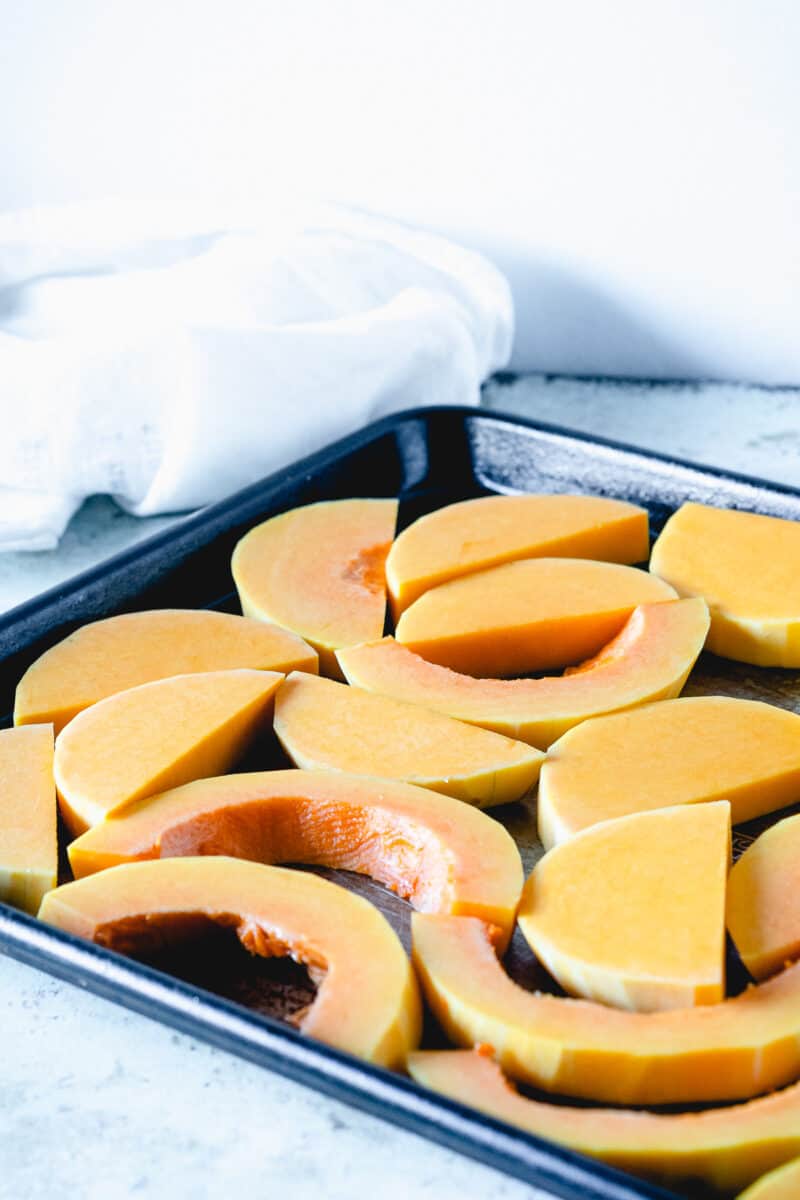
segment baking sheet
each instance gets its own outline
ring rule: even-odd
[[[229,566],[231,550],[242,533],[260,520],[298,504],[345,496],[401,496],[400,526],[441,505],[480,494],[537,491],[593,493],[629,500],[649,508],[653,537],[676,506],[688,499],[800,519],[800,492],[678,462],[560,430],[472,409],[415,410],[383,421],[177,524],[0,620],[0,709],[10,725],[15,684],[31,660],[81,623],[120,611],[157,607],[209,607],[238,612]],[[214,934],[212,942],[140,963],[82,942],[0,904],[0,948],[18,958],[393,1121],[563,1197],[587,1200],[628,1200],[703,1193],[667,1192],[547,1143],[417,1087],[412,1081],[367,1065],[298,1034],[286,1019],[308,1003],[314,992],[304,970],[289,961],[251,958],[225,933]],[[796,673],[745,667],[703,654],[683,694],[724,694],[766,700],[800,712],[800,677]],[[313,868],[368,898],[384,912],[408,947],[410,906],[371,880],[343,872]],[[527,872],[543,851],[535,834],[535,798],[491,812],[515,834]],[[517,931],[506,959],[506,969],[522,986],[554,988]],[[240,770],[288,765],[274,740],[251,754]],[[760,829],[778,818],[773,815],[736,830],[735,849],[739,853]],[[743,986],[747,978],[732,949],[728,957],[731,991]],[[445,1044],[432,1018],[426,1027],[425,1045]]]

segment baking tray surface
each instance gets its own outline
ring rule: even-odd
[[[556,428],[471,408],[415,409],[383,420],[188,518],[3,616],[0,627],[0,724],[10,725],[16,681],[34,658],[82,623],[122,611],[161,607],[209,607],[238,612],[229,565],[232,549],[242,533],[262,519],[302,503],[358,496],[400,496],[400,527],[442,504],[483,494],[538,491],[591,493],[629,500],[649,508],[653,537],[676,507],[688,499],[800,520],[800,491],[694,465]],[[302,1035],[281,1019],[310,1000],[309,983],[302,970],[283,960],[248,960],[220,934],[211,954],[186,951],[165,961],[134,961],[41,924],[0,903],[0,949],[21,960],[417,1132],[560,1197],[587,1200],[641,1200],[704,1194],[667,1191],[606,1167],[421,1088],[408,1079],[361,1062]],[[759,699],[800,711],[800,684],[796,673],[747,667],[702,655],[683,694],[725,694]],[[365,895],[384,912],[408,947],[410,906],[367,878],[320,869],[321,873]],[[534,801],[494,810],[518,840],[527,872],[543,851],[535,836]],[[543,982],[527,946],[517,933],[505,963],[511,975],[528,988]],[[276,744],[243,762],[241,770],[286,765]],[[773,816],[735,831],[739,852]],[[734,955],[730,963],[734,989],[746,981]],[[424,1044],[437,1045],[441,1037],[431,1021]]]

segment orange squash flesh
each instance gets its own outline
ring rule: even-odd
[[[670,808],[626,816],[595,825],[549,852],[537,863],[524,888],[519,914],[520,929],[531,948],[559,984],[570,994],[640,1012],[661,1011],[722,1002],[725,992],[725,896],[731,854],[730,805],[722,801],[711,804]]]
[[[800,815],[784,819],[762,834],[745,852],[734,866],[729,879],[727,902],[727,920],[729,932],[746,967],[754,978],[761,980],[781,969],[787,962],[800,958]]]
[[[596,822],[635,812],[675,805],[722,799],[730,800],[734,825],[800,800],[800,715],[761,702],[718,696],[676,699],[587,722],[569,732],[552,747],[541,775],[538,803],[539,837],[548,849]]]
[[[488,1054],[470,1050],[416,1051],[409,1055],[408,1070],[416,1082],[524,1130],[600,1160],[609,1165],[666,1184],[701,1183],[728,1196],[754,1179],[800,1152],[800,1083],[773,1095],[736,1106],[682,1114],[667,1114],[547,1104],[529,1099],[517,1093]],[[800,1191],[759,1192],[758,1184],[746,1200],[795,1200]],[[800,1190],[800,1178],[795,1171],[794,1180]]]
[[[800,668],[800,522],[687,502],[668,521],[653,548],[649,570],[673,585],[681,595],[704,595],[712,615],[708,649],[721,656],[755,665]]]
[[[232,570],[244,614],[251,617],[273,622],[297,633],[318,650],[321,672],[340,679],[335,650],[382,636],[386,606],[384,563],[395,531],[398,503],[393,499],[359,499],[322,502],[290,510],[255,527],[238,542],[232,558]]]
[[[491,1044],[503,1069],[514,1078],[552,1092],[609,1103],[639,1105],[725,1101],[751,1097],[795,1081],[800,1075],[800,963],[765,983],[719,1004],[665,1012],[626,1012],[588,1001],[529,992],[512,982],[499,964],[486,924],[473,918],[412,914],[413,960],[430,1006],[451,1040],[461,1045]]]
[[[31,665],[16,688],[14,724],[53,723],[56,734],[80,711],[117,692],[174,675],[240,668],[288,672],[296,669],[315,674],[317,670],[317,653],[296,635],[276,626],[225,613],[201,610],[154,610],[120,615],[87,624],[51,648]]]
[[[796,1200],[800,1195],[800,1158],[796,1158],[791,1161],[771,1170],[740,1195],[739,1200]],[[800,1144],[796,1150],[800,1154]]]
[[[546,556],[595,559],[628,564],[645,561],[649,551],[647,510],[622,501],[591,496],[542,494],[536,495],[482,497],[446,506],[418,519],[395,539],[386,562],[386,574],[393,610],[396,617],[425,591],[449,580],[510,561]]]
[[[318,768],[403,780],[485,808],[515,801],[525,795],[537,780],[544,754],[520,742],[452,719],[416,705],[407,704],[318,677],[295,673],[281,686],[276,699],[274,726],[277,736],[293,762],[304,768]]]
[[[244,669],[177,676],[120,692],[81,712],[57,737],[55,755],[55,778],[62,815],[70,831],[76,835],[136,800],[201,777],[225,771],[241,757],[254,740],[269,725],[276,690],[284,678],[281,674]]]
[[[56,889],[45,897],[38,915],[44,922],[124,953],[134,953],[167,943],[210,922],[234,928],[242,944],[252,953],[268,957],[289,954],[318,976],[323,973],[316,998],[299,1023],[300,1030],[336,1047],[382,1065],[400,1066],[419,1039],[421,1020],[419,997],[410,964],[394,931],[374,906],[343,888],[310,874],[223,857],[160,860],[125,864]]]
[[[521,858],[513,839],[502,825],[472,807],[403,783],[319,771],[286,770],[233,775],[197,781],[138,803],[90,829],[69,846],[70,863],[77,878],[129,861],[163,857],[219,854],[271,863],[309,863],[360,872],[379,880],[421,910],[477,916],[499,927],[503,945],[510,938],[523,881]]]
[[[676,599],[675,590],[646,572],[632,567],[580,559],[540,558],[509,563],[440,585],[426,592],[403,613],[395,629],[396,640],[428,661],[466,674],[488,677],[504,677],[576,664],[599,651],[620,632],[636,605]]]
[[[339,652],[339,660],[348,682],[366,690],[430,708],[469,723],[476,724],[545,749],[569,729],[588,718],[674,696],[680,692],[702,648],[708,628],[708,612],[702,599],[639,606],[620,633],[599,655],[561,678],[509,680],[476,679],[427,662],[391,638]]]
[[[58,864],[56,796],[53,775],[53,729],[51,725],[32,725],[26,728],[0,731],[0,900],[35,913],[44,894],[56,884]]]

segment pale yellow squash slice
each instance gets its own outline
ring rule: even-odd
[[[55,886],[58,866],[56,795],[53,776],[54,741],[52,724],[0,731],[0,900],[35,913],[45,892]]]
[[[426,590],[452,579],[509,561],[539,557],[585,558],[628,564],[646,561],[649,551],[647,510],[615,499],[569,494],[539,494],[512,496],[487,496],[451,504],[421,517],[397,536],[386,560],[386,576],[396,617]]]
[[[418,1083],[495,1118],[621,1169],[664,1184],[701,1183],[727,1196],[800,1152],[800,1084],[745,1104],[690,1113],[662,1114],[613,1108],[571,1107],[534,1101],[517,1093],[487,1051],[414,1051],[407,1062],[410,1073]],[[796,1200],[800,1193],[800,1173],[796,1166],[780,1169],[745,1193],[747,1200]],[[790,1190],[780,1187],[782,1176]]]
[[[218,774],[234,765],[259,735],[269,732],[275,693],[284,676],[278,673],[244,669],[177,676],[120,692],[81,712],[57,737],[55,755],[55,778],[62,815],[71,832],[76,835],[136,800],[201,777]]]
[[[403,780],[485,808],[522,799],[537,780],[544,754],[519,741],[463,723],[421,707],[374,694],[318,677],[294,672],[281,687],[276,698],[274,728],[281,743],[297,767],[318,768]]]
[[[729,932],[748,971],[758,980],[764,979],[800,957],[800,814],[780,821],[757,838],[736,863],[730,875],[727,898],[727,920]]]
[[[643,1013],[719,1003],[725,995],[725,897],[731,853],[730,806],[725,800],[710,804],[676,807],[628,815],[593,826],[551,850],[535,866],[525,886],[519,912],[519,925],[530,947],[559,984],[570,994]]]
[[[800,522],[687,502],[668,521],[653,548],[649,570],[670,584],[683,596],[703,595],[709,606],[712,620],[707,649],[721,656],[761,666],[800,668]]]
[[[538,802],[539,836],[548,848],[599,821],[649,809],[721,799],[730,800],[733,825],[800,801],[800,716],[770,704],[721,696],[678,698],[585,722],[552,745],[541,778]]]
[[[45,896],[38,915],[43,922],[121,952],[135,955],[202,932],[204,926],[232,927],[246,951],[266,957],[290,955],[306,966],[319,985],[315,1000],[296,1020],[302,1032],[365,1059],[390,1067],[399,1067],[420,1038],[421,1012],[417,987],[408,958],[391,926],[372,904],[339,886],[308,873],[223,857],[169,859],[121,865],[58,888]]]
[[[232,557],[232,570],[244,615],[275,623],[293,631],[317,649],[322,673],[340,678],[335,650],[382,636],[386,609],[385,561],[395,529],[398,505],[395,499],[353,499],[321,502],[293,509],[270,519],[250,530],[238,543]]]

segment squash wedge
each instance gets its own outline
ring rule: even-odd
[[[272,863],[308,863],[349,870],[375,878],[422,910],[476,916],[500,927],[502,944],[510,938],[523,880],[521,858],[512,837],[500,823],[467,804],[403,783],[321,771],[282,770],[231,775],[196,781],[128,807],[122,813],[95,826],[72,843],[68,851],[73,872],[78,878],[132,860],[215,854]]]
[[[507,562],[544,556],[594,559],[627,564],[645,561],[649,552],[647,510],[620,500],[572,494],[489,495],[448,505],[420,517],[397,536],[386,560],[386,573],[393,610],[396,617],[423,592],[449,580]]]
[[[258,736],[269,728],[276,690],[283,679],[282,674],[241,669],[175,676],[119,692],[83,711],[61,732],[56,741],[54,772],[61,813],[72,834],[77,834],[134,801],[200,777],[219,773],[234,765]]]
[[[27,670],[16,688],[14,724],[53,723],[57,735],[76,714],[107,697],[133,687],[175,675],[241,668],[287,672],[294,670],[317,673],[317,653],[297,635],[267,623],[216,611],[170,609],[127,613],[86,624],[45,652]]]
[[[419,1039],[421,1014],[418,991],[407,956],[391,926],[373,905],[343,888],[311,874],[223,857],[173,859],[125,864],[63,886],[45,895],[38,916],[46,923],[123,953],[134,954],[201,931],[209,922],[233,928],[246,950],[265,957],[291,955],[320,980],[316,998],[299,1021],[301,1031],[367,1060],[387,1066],[399,1066]]]
[[[398,505],[395,499],[348,499],[316,503],[296,508],[269,519],[249,531],[235,546],[231,566],[244,615],[275,623],[296,632],[319,652],[321,672],[340,679],[336,649],[380,637],[384,627],[386,604],[384,564],[395,529]]]
[[[428,1002],[451,1040],[462,1045],[491,1044],[503,1069],[514,1078],[552,1092],[609,1103],[640,1106],[747,1099],[792,1082],[800,1076],[800,964],[719,1004],[672,1011],[645,1013],[622,1011],[588,1001],[527,992],[509,979],[497,959],[488,927],[476,918],[412,914],[413,956]]]
[[[408,1069],[415,1081],[462,1103],[466,1103],[495,1118],[619,1168],[664,1184],[702,1183],[728,1196],[800,1152],[800,1084],[742,1105],[682,1114],[657,1114],[644,1111],[555,1105],[524,1098],[506,1079],[486,1048],[484,1052],[466,1050],[444,1051],[416,1051],[409,1055]],[[745,1200],[795,1200],[800,1193],[800,1170],[784,1168],[796,1190],[762,1190],[770,1176],[740,1198]],[[774,1172],[778,1181],[783,1172]]]
[[[428,662],[390,638],[338,652],[338,658],[346,678],[354,686],[426,707],[545,749],[570,728],[586,719],[672,697],[679,694],[703,646],[708,628],[708,610],[701,598],[644,605],[635,610],[619,635],[594,658],[561,677],[511,680],[477,679]]]
[[[281,686],[276,697],[274,727],[280,742],[292,761],[300,767],[341,771],[402,780],[485,808],[517,801],[527,794],[538,778],[544,755],[526,744],[454,719],[420,706],[377,695],[324,678],[295,672]]]

